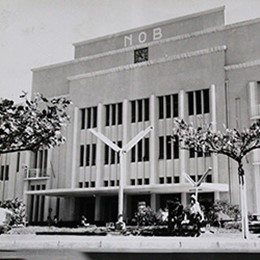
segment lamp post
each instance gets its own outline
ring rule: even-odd
[[[107,145],[116,152],[119,153],[119,162],[120,168],[119,183],[118,204],[118,216],[123,215],[123,206],[124,186],[124,178],[126,174],[125,170],[126,160],[126,154],[143,138],[152,130],[152,126],[150,126],[144,130],[140,132],[126,144],[121,148],[117,145],[114,143],[104,135],[102,133],[98,132],[93,129],[89,129],[89,131]]]
[[[197,182],[192,179],[187,173],[184,173],[184,176],[187,181],[195,188],[195,194],[197,201],[198,199],[198,190],[200,186],[205,179],[206,177],[212,169],[210,166],[203,174],[202,176]]]

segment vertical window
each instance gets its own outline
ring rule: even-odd
[[[164,117],[164,106],[163,97],[159,97],[158,99],[159,107],[159,119],[165,118]]]
[[[178,94],[174,94],[173,97],[173,117],[178,117],[179,116],[179,112],[178,109],[179,111],[178,105],[179,107],[178,98]]]
[[[166,118],[170,118],[171,116],[171,95],[170,97],[169,95],[165,97],[166,103]]]
[[[209,89],[205,89],[204,91],[203,89],[203,97],[204,109],[204,113],[208,113],[210,112],[209,101]]]
[[[81,110],[81,129],[84,129],[85,127],[85,109],[81,109],[80,112]]]
[[[91,108],[87,108],[87,128],[91,128]]]
[[[131,121],[132,123],[136,122],[136,102],[135,101],[131,101]]]
[[[171,159],[172,157],[172,143],[171,138],[172,137],[168,136],[166,138],[166,159]]]
[[[140,140],[137,145],[137,151],[138,155],[136,156],[139,158],[137,158],[139,162],[142,161],[143,153],[142,140]]]
[[[108,105],[105,106],[106,116],[105,125],[108,126],[109,126],[110,118],[110,106]]]
[[[122,124],[122,103],[119,103],[118,106],[118,124]]]
[[[144,159],[143,157],[144,161],[149,161],[149,149],[150,151],[149,146],[149,138],[145,138],[144,141]]]
[[[9,180],[9,165],[6,165],[5,168],[5,181]]]
[[[112,104],[112,118],[111,122],[112,120],[112,125],[115,125],[116,123],[116,105],[114,104]]]
[[[138,100],[137,102],[138,106],[138,122],[141,122],[143,117],[142,118],[143,112],[142,100]]]
[[[175,159],[179,158],[179,140],[177,135],[176,134],[175,139],[173,143],[173,158]]]
[[[34,168],[37,168],[38,156],[38,152],[34,152]]]
[[[2,164],[1,169],[0,180],[4,180],[4,168],[5,168]]]
[[[89,166],[90,164],[90,146],[88,143],[86,146],[86,166]]]
[[[164,136],[160,136],[159,139],[159,159],[163,159],[164,157]]]
[[[148,99],[144,99],[144,120],[147,121],[149,120],[149,99],[147,98]]]
[[[115,164],[115,151],[113,149],[109,149],[110,151],[110,164]]]
[[[16,168],[16,172],[19,172],[20,168],[20,152],[18,152],[17,155],[17,159]]]
[[[134,146],[131,150],[131,162],[135,162],[136,160],[136,146]]]
[[[96,165],[96,144],[92,144],[92,166]]]
[[[188,115],[194,115],[194,101],[193,92],[188,92]]]
[[[84,145],[80,145],[80,167],[84,166]]]
[[[201,95],[201,91],[195,91],[196,101],[196,113],[197,115],[202,113],[202,108]]]
[[[109,160],[109,149],[108,145],[105,145],[105,150],[104,148],[105,153],[104,160],[105,160],[105,164],[108,164]]]
[[[93,123],[92,127],[94,128],[97,127],[97,107],[93,107]]]
[[[39,151],[40,155],[39,158],[40,156],[39,161],[39,168],[41,169],[43,165],[43,150],[41,150]]]

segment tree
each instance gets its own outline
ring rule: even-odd
[[[13,100],[4,99],[0,99],[0,155],[2,154],[20,151],[26,151],[24,150],[34,151],[45,148],[51,148],[64,142],[65,139],[61,132],[64,125],[69,121],[69,117],[67,113],[67,108],[71,102],[67,99],[63,97],[48,99],[39,93],[33,95],[32,101],[26,98],[26,94],[20,97],[25,99],[23,103],[19,104],[14,104]]]
[[[211,125],[204,125],[196,128],[192,125],[187,123],[183,120],[177,118],[176,123],[176,128],[174,128],[174,134],[178,136],[181,143],[182,148],[187,149],[193,148],[196,152],[200,152],[220,154],[225,155],[232,159],[237,163],[238,169],[238,175],[240,188],[241,206],[242,228],[243,237],[248,238],[249,231],[248,230],[248,222],[247,209],[246,192],[245,173],[243,165],[243,160],[247,154],[256,149],[260,148],[260,122],[258,121],[252,124],[249,128],[242,131],[235,129],[232,130],[225,127],[223,132],[217,131],[213,131]]]

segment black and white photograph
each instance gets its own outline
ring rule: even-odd
[[[260,260],[260,0],[0,0],[0,259],[58,260],[62,259],[111,260],[207,260]]]

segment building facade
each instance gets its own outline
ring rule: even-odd
[[[185,179],[183,173],[189,174],[193,180],[198,180],[209,167],[213,168],[199,191],[199,199],[207,208],[214,200],[223,199],[239,204],[239,196],[237,167],[234,162],[220,155],[198,153],[181,149],[177,138],[173,143],[172,138],[175,118],[182,118],[196,126],[211,123],[216,131],[223,130],[223,124],[230,128],[244,129],[260,118],[260,88],[260,51],[258,47],[260,26],[260,19],[256,19],[229,25],[224,25],[224,7],[211,10],[75,44],[75,60],[39,68],[33,70],[33,92],[39,92],[48,97],[67,96],[74,104],[70,107],[71,123],[64,131],[67,141],[64,145],[51,150],[43,150],[36,153],[25,152],[1,158],[1,197],[6,199],[18,196],[26,201],[29,222],[40,222],[46,220],[51,207],[53,214],[65,221],[78,221],[81,215],[85,215],[89,221],[114,221],[117,217],[120,163],[118,154],[91,133],[88,129],[94,129],[107,137],[121,148],[141,131],[151,126],[152,130],[127,153],[124,180],[124,218],[132,218],[139,201],[144,201],[154,209],[165,208],[167,200],[178,198],[185,206],[194,190]],[[259,154],[256,150],[245,161],[248,195],[249,212],[260,212],[260,188]]]

